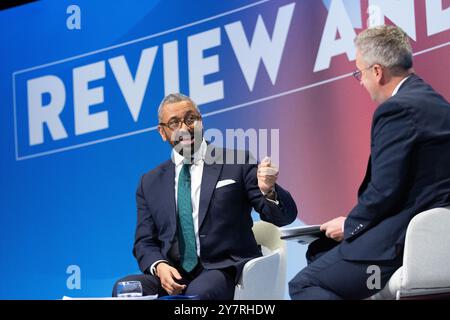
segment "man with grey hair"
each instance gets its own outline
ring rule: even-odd
[[[360,33],[355,40],[356,50],[356,70],[353,75],[379,105],[374,114],[371,133],[371,154],[365,177],[359,189],[357,204],[346,217],[338,217],[321,225],[324,236],[310,244],[307,253],[308,266],[298,273],[289,283],[289,291],[292,299],[360,299],[369,297],[382,289],[391,276],[402,264],[402,256],[407,226],[414,215],[433,207],[450,206],[450,104],[413,72],[412,51],[406,34],[397,26],[382,26],[368,29]],[[373,276],[374,266],[379,268],[378,281],[371,283],[369,277]]]
[[[278,169],[269,161],[263,161],[258,167],[247,151],[228,150],[215,147],[204,140],[201,114],[195,103],[189,97],[176,93],[164,98],[158,110],[159,123],[158,128],[161,138],[173,147],[172,158],[142,176],[137,189],[136,196],[138,215],[133,253],[143,274],[128,276],[118,281],[138,280],[142,283],[144,295],[185,295],[207,300],[233,300],[235,285],[246,262],[262,255],[252,232],[252,207],[260,214],[261,219],[279,226],[288,224],[295,220],[297,213],[296,205],[290,194],[277,184]],[[117,282],[112,295],[117,295]],[[243,163],[236,163],[235,159],[244,159]]]

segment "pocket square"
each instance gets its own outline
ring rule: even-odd
[[[236,183],[236,181],[232,179],[226,179],[224,180],[218,181],[216,185],[216,189],[221,187],[235,183]]]

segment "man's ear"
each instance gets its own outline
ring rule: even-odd
[[[372,67],[375,78],[379,84],[384,84],[386,81],[385,77],[386,75],[384,72],[383,68],[380,65],[376,64]]]
[[[163,141],[166,142],[168,139],[166,134],[163,128],[161,127],[163,126],[158,125],[157,129],[158,129],[159,134],[160,134]]]

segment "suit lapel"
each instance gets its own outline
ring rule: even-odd
[[[162,168],[162,173],[161,186],[162,194],[166,200],[164,201],[168,218],[171,220],[169,225],[174,226],[173,230],[175,234],[177,222],[176,216],[175,191],[175,167],[173,162],[170,159],[165,167]]]
[[[206,215],[208,207],[218,179],[221,173],[223,165],[222,157],[222,153],[221,149],[215,147],[209,144],[207,150],[205,158],[205,162],[203,168],[199,208],[199,230]],[[213,149],[215,154],[212,155]]]

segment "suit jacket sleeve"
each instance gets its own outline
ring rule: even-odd
[[[284,190],[281,186],[277,185],[275,187],[278,196],[279,206],[265,199],[258,186],[257,179],[257,164],[247,164],[243,166],[243,180],[245,184],[249,200],[253,208],[259,213],[262,220],[272,223],[275,225],[280,226],[286,225],[294,221],[297,215],[297,208],[295,202],[288,191]],[[246,158],[248,160],[252,159],[251,155],[247,153]],[[254,161],[248,161],[245,163],[254,163]]]
[[[137,212],[137,223],[133,253],[137,260],[140,268],[142,272],[147,273],[149,272],[149,268],[154,262],[165,259],[161,253],[160,244],[157,237],[157,233],[151,212],[147,204],[143,190],[143,177],[142,177],[136,192]]]
[[[401,209],[408,186],[408,175],[412,166],[411,162],[416,132],[413,115],[407,106],[391,102],[386,102],[379,107],[375,113],[372,127],[371,166],[370,179],[359,195],[357,205],[353,208],[345,222],[345,238],[348,239],[353,237],[379,222],[388,216],[393,215]]]

